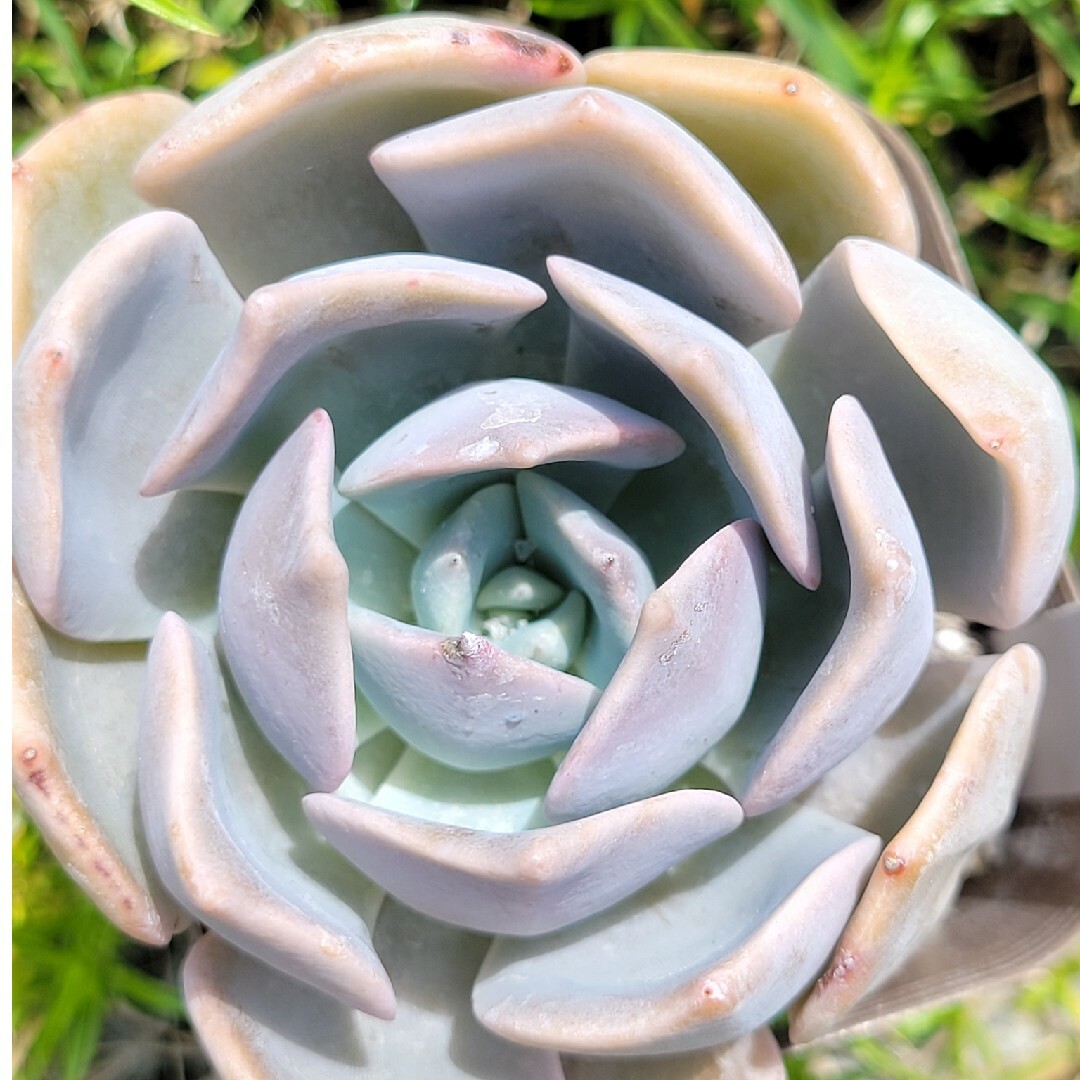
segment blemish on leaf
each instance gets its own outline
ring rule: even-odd
[[[690,635],[688,629],[683,629],[666,651],[659,656],[659,663],[666,666],[674,660],[680,647],[689,639]]]
[[[820,986],[824,987],[835,981],[845,981],[856,965],[856,958],[848,949],[839,949],[833,963],[822,975],[818,981]]]
[[[453,666],[464,666],[471,660],[483,653],[487,642],[482,636],[466,631],[459,636],[445,639],[440,645],[440,650],[444,659]]]
[[[887,875],[894,876],[902,873],[906,866],[906,861],[902,856],[890,851],[885,854],[882,860],[882,868]]]
[[[494,32],[497,39],[517,52],[520,57],[537,60],[544,58],[550,50],[549,46],[509,31],[498,30]]]

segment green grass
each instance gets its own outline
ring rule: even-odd
[[[513,5],[584,48],[604,43],[742,49],[805,63],[891,121],[905,125],[927,154],[947,194],[981,292],[1062,377],[1080,431],[1080,186],[1080,132],[1068,106],[1080,100],[1080,9],[1070,0],[882,0],[856,5],[817,0],[535,0],[526,6]],[[17,0],[13,52],[15,147],[84,100],[118,90],[157,84],[196,96],[222,84],[248,63],[325,23],[373,12],[341,7],[333,0]],[[100,1035],[119,1014],[131,1031],[160,1030],[137,1023],[139,1016],[171,1028],[183,1018],[174,981],[150,976],[133,962],[128,941],[105,921],[49,856],[34,828],[17,811],[13,851],[13,1025],[18,1080],[83,1078],[101,1052]],[[790,1057],[791,1080],[949,1080],[1066,1080],[1080,1074],[1080,960],[1070,958],[1019,991],[917,1014],[882,1035]],[[1027,1030],[1023,1061],[1001,1042],[1003,1030]],[[386,0],[375,11],[408,11],[423,6],[445,9],[453,4]],[[1072,548],[1080,559],[1080,531]]]

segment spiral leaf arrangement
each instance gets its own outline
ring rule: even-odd
[[[89,107],[38,142],[16,165],[17,336],[33,323],[15,371],[16,779],[21,794],[70,871],[122,929],[151,944],[201,923],[183,974],[192,1021],[223,1076],[552,1077],[625,1076],[782,1075],[768,1021],[787,1008],[794,1039],[827,1032],[904,961],[950,902],[976,851],[1008,824],[1038,714],[1043,664],[1028,644],[999,657],[946,657],[934,649],[936,608],[989,627],[1016,628],[1040,611],[1059,569],[1074,508],[1074,450],[1060,392],[1049,373],[967,289],[937,194],[853,106],[803,70],[747,57],[607,51],[586,58],[540,33],[495,23],[430,16],[387,19],[320,34],[247,72],[195,108],[149,92]],[[122,107],[128,125],[101,160],[86,157]]]

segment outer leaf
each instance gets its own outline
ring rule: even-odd
[[[854,389],[873,420],[925,542],[940,607],[976,621],[1007,629],[1028,620],[1044,602],[1056,576],[1070,531],[1076,497],[1076,470],[1072,437],[1060,390],[1051,375],[1003,323],[964,290],[925,265],[870,240],[844,240],[806,284],[804,318],[786,340],[774,376],[801,433],[812,465],[823,455],[826,418],[822,403]]]
[[[513,1046],[482,1030],[470,1014],[468,990],[488,940],[428,921],[386,899],[376,924],[375,945],[386,959],[399,997],[399,1010],[392,1025],[371,1019],[237,952],[215,935],[207,935],[191,950],[184,971],[185,995],[197,1030],[223,1080],[356,1080],[402,1080],[406,1077],[469,1080],[564,1080],[556,1054]]]
[[[977,848],[1000,833],[1011,819],[1042,698],[1043,666],[1037,651],[1020,644],[998,659],[981,684],[933,784],[913,816],[887,846],[845,931],[828,968],[790,1018],[792,1038],[801,1042],[825,1032],[912,954],[915,947],[946,913]]]
[[[234,282],[244,293],[294,272],[376,252],[417,250],[419,246],[411,224],[371,171],[366,156],[373,145],[397,132],[487,103],[556,86],[579,84],[583,79],[579,59],[568,47],[533,31],[442,16],[400,20],[370,20],[356,26],[315,34],[280,55],[253,66],[209,98],[146,154],[136,172],[137,189],[150,201],[179,208],[199,222]],[[259,177],[259,198],[251,198],[250,177]]]
[[[979,685],[996,657],[986,656],[958,658],[935,655],[935,649],[910,694],[888,720],[845,759],[829,771],[806,794],[803,802],[883,837],[895,834],[913,813],[932,782]]]
[[[81,644],[56,635],[38,623],[16,580],[13,584],[12,638],[13,642],[12,759],[15,789],[64,867],[111,920],[127,934],[148,944],[163,945],[188,921],[161,886],[146,855],[136,805],[136,745],[139,703],[145,674],[145,646]]]
[[[799,313],[796,274],[769,222],[720,163],[666,116],[633,99],[601,89],[574,89],[549,93],[463,115],[383,143],[371,153],[374,169],[409,213],[429,249],[504,266],[540,282],[547,281],[544,260],[550,253],[572,256],[642,284],[725,329],[740,341],[752,341],[793,324]]]
[[[401,901],[435,919],[486,933],[533,936],[558,930],[608,908],[651,881],[686,856],[734,829],[743,818],[736,801],[718,791],[675,791],[567,824],[510,834],[467,830],[415,819],[335,797],[316,794],[304,799],[304,810],[319,832],[368,876]]]
[[[100,243],[67,281],[37,325],[16,367],[13,394],[13,548],[21,579],[36,610],[59,631],[91,640],[122,640],[150,636],[162,611],[174,608],[194,617],[212,609],[220,554],[235,511],[235,500],[221,495],[188,493],[148,501],[138,495],[139,481],[165,430],[171,427],[237,317],[240,301],[193,223],[177,214],[156,212],[127,223]]]
[[[878,839],[806,809],[746,823],[733,834],[687,860],[665,878],[610,911],[578,926],[538,940],[497,939],[483,966],[472,997],[480,1021],[499,1035],[527,1045],[550,1046],[577,1053],[631,1055],[690,1051],[737,1038],[773,1017],[819,968],[843,926],[879,847]]]
[[[350,771],[355,744],[356,718],[348,624],[348,569],[335,542],[330,516],[333,473],[333,430],[327,414],[317,410],[297,431],[268,464],[241,509],[224,561],[220,599],[220,634],[230,668],[245,702],[269,740],[317,790],[334,790]]]
[[[606,49],[591,53],[585,64],[587,80],[635,95],[670,115],[713,150],[758,203],[781,236],[802,276],[807,273],[846,235],[873,236],[914,254],[920,233],[900,174],[850,101],[803,67],[739,54],[692,54],[661,49],[637,50]]]
[[[150,207],[132,190],[131,173],[133,164],[149,144],[192,107],[182,96],[153,89],[102,98],[83,106],[24,150],[13,164],[12,197],[13,351],[17,354],[34,321],[74,267],[108,231]]]
[[[167,887],[185,908],[240,948],[348,1005],[387,1019],[394,1015],[394,992],[372,945],[363,914],[373,917],[378,895],[360,879],[342,876],[340,867],[320,870],[326,855],[287,824],[287,813],[299,814],[299,786],[257,742],[245,746],[215,657],[180,618],[166,615],[151,648],[139,752],[140,803],[150,851]]]

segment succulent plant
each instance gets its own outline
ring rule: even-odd
[[[795,1039],[830,1031],[909,957],[1012,812],[1042,696],[1043,663],[1027,643],[996,657],[949,649],[934,624],[1018,628],[1042,609],[1059,570],[1076,501],[1073,445],[1058,386],[1036,358],[971,293],[940,201],[911,149],[805,70],[749,57],[607,50],[583,59],[549,36],[499,23],[429,16],[390,18],[314,35],[196,105],[150,91],[92,105],[47,134],[16,163],[16,338],[27,337],[14,373],[15,773],[18,791],[70,872],[125,931],[153,944],[200,923],[183,975],[192,1021],[222,1076],[677,1077],[783,1075],[769,1022],[785,1010]]]

